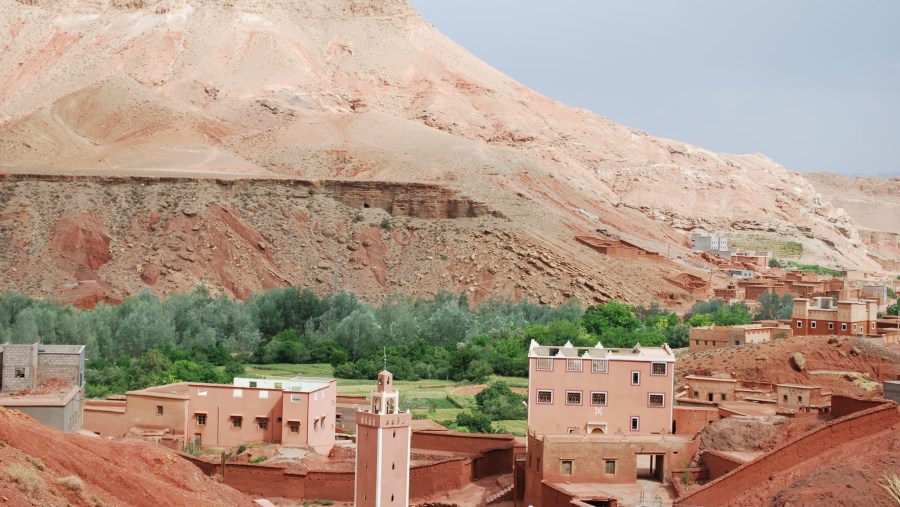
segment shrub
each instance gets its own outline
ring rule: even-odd
[[[46,467],[45,466],[44,464],[40,459],[36,458],[28,457],[27,460],[36,468],[41,471],[44,471]]]
[[[58,479],[57,483],[61,485],[70,491],[77,493],[81,492],[84,488],[84,483],[82,479],[74,475],[63,477]]]
[[[29,495],[33,496],[42,492],[45,488],[44,480],[33,470],[21,464],[17,463],[6,468],[6,473],[21,486]]]
[[[263,462],[267,460],[267,456],[259,456],[255,458],[254,458],[249,462],[252,464],[258,464]]]
[[[882,486],[899,505],[900,503],[900,476],[893,474],[883,474]]]

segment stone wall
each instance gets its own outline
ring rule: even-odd
[[[75,353],[63,353],[47,352],[38,354],[37,383],[38,386],[51,379],[57,379],[72,385],[81,385],[82,381],[82,355]]]
[[[0,380],[0,389],[4,392],[18,392],[23,390],[36,388],[35,375],[37,367],[37,345],[12,345],[8,344],[3,346],[2,369]]]

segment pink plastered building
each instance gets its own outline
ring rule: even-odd
[[[408,412],[399,412],[399,393],[393,390],[393,376],[388,370],[378,373],[376,390],[372,392],[370,409],[356,412],[357,432],[357,445],[355,471],[356,478],[354,499],[356,507],[373,507],[390,506],[407,507],[409,503],[409,477],[412,415]]]
[[[657,348],[644,348],[639,345],[625,349],[606,349],[599,343],[594,347],[575,347],[568,343],[561,347],[542,346],[532,340],[529,352],[529,381],[528,410],[529,432],[537,434],[555,434],[578,433],[636,435],[671,434],[675,355],[667,345]]]
[[[176,448],[186,443],[194,443],[206,447],[227,447],[242,444],[264,442],[309,446],[316,453],[328,455],[335,442],[336,384],[335,379],[295,379],[285,380],[236,378],[233,385],[194,383],[183,382],[128,392],[123,399],[89,400],[84,409],[84,429],[103,436],[150,438]]]

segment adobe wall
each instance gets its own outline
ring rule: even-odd
[[[834,394],[831,398],[831,411],[834,418],[840,418],[858,412],[876,407],[885,403],[885,399],[869,399],[847,395],[838,395]]]
[[[510,473],[513,469],[514,461],[514,452],[512,447],[507,448],[495,449],[484,451],[479,457],[474,460],[473,470],[474,478],[479,479],[490,476]]]
[[[504,448],[512,449],[515,442],[514,437],[510,435],[504,435],[466,434],[453,431],[414,431],[412,436],[411,447],[415,449],[421,449],[472,454],[478,454],[488,450]],[[510,458],[510,468],[511,464],[512,458]]]
[[[712,450],[708,450],[703,453],[708,472],[708,479],[713,480],[723,476],[744,464],[744,462],[723,453]]]
[[[884,404],[834,420],[780,446],[771,452],[754,461],[741,466],[727,474],[677,499],[673,504],[686,506],[701,505],[711,505],[732,506],[742,505],[742,500],[736,496],[736,492],[750,491],[758,485],[768,482],[775,487],[784,486],[771,483],[773,477],[778,473],[805,461],[814,459],[822,453],[837,446],[889,429],[900,422],[900,411],[895,403]],[[788,479],[782,478],[782,482]]]
[[[227,463],[225,474],[225,484],[245,493],[270,497],[280,497],[292,499],[325,499],[352,503],[355,477],[354,471],[340,472],[316,471],[296,472],[279,467],[262,464],[243,464]],[[460,488],[473,481],[472,461],[464,458],[455,458],[446,461],[414,467],[410,470],[410,499],[421,498]],[[184,453],[178,453],[181,457],[197,466],[205,475],[210,476],[221,474],[221,464],[211,463]]]
[[[673,408],[673,416],[675,423],[675,434],[684,435],[696,435],[701,431],[709,424],[720,419],[719,413],[717,407],[704,408],[706,407],[687,407],[677,406]]]

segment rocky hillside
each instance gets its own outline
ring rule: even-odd
[[[439,289],[558,302],[575,295],[587,302],[615,297],[635,303],[663,299],[677,305],[689,300],[688,294],[663,278],[686,271],[707,278],[705,261],[687,251],[689,231],[696,229],[750,232],[803,243],[806,262],[876,269],[852,221],[800,177],[761,155],[726,155],[655,137],[542,97],[486,65],[440,34],[403,0],[230,0],[0,0],[0,112],[0,263],[5,285],[39,296],[54,295],[82,305],[115,300],[146,286],[162,294],[201,282],[237,298],[267,287],[293,283],[325,289],[350,287],[372,301],[397,291],[426,295]],[[627,262],[602,255],[573,240],[581,234],[629,241],[669,258],[660,262]]]
[[[60,432],[41,425],[21,413],[0,408],[0,496],[4,505],[61,507],[66,506],[171,506],[196,505],[255,506],[252,498],[209,478],[193,465],[161,446],[139,441],[111,441]]]

